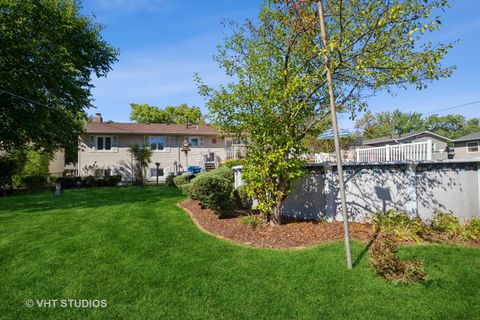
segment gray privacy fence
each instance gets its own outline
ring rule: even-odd
[[[362,221],[374,211],[384,211],[392,208],[426,220],[431,218],[434,211],[439,210],[446,211],[451,210],[459,219],[467,219],[480,215],[480,199],[479,195],[480,173],[480,163],[473,162],[441,161],[443,162],[397,163],[356,164],[344,165],[348,211],[350,219],[354,221]],[[298,182],[296,188],[289,196],[283,208],[284,215],[307,219],[313,219],[342,220],[341,213],[341,207],[336,166],[327,164],[317,164],[308,166],[310,173]],[[236,185],[241,184],[241,168],[236,167]]]

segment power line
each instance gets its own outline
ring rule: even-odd
[[[433,114],[437,112],[447,111],[449,110],[458,108],[466,106],[475,104],[480,103],[480,100],[475,100],[477,101],[474,101],[466,103],[459,105],[448,107],[434,111],[426,113],[423,114],[426,115]]]
[[[0,89],[0,93],[4,93],[12,96],[29,102],[35,104],[49,108],[53,110],[57,110],[56,108],[34,100],[24,97],[8,91]]]

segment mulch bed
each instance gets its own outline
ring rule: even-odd
[[[186,200],[178,204],[187,210],[196,224],[209,233],[215,236],[235,241],[254,246],[272,248],[286,248],[305,247],[343,239],[343,223],[338,221],[332,222],[309,221],[284,218],[282,226],[272,226],[267,223],[262,223],[255,227],[250,226],[243,223],[242,218],[245,213],[240,211],[229,217],[220,219],[210,209],[202,209],[198,201]],[[368,224],[350,222],[350,234],[352,239],[367,243],[372,239],[374,234],[372,226]]]

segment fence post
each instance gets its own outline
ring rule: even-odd
[[[432,140],[427,140],[427,160],[432,160]]]
[[[360,150],[358,147],[356,150],[355,148],[356,156],[356,162],[360,162]]]
[[[385,147],[386,155],[385,154],[386,160],[384,161],[388,161],[386,162],[390,161],[390,145],[387,144]]]

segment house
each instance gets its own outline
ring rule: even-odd
[[[147,179],[156,180],[157,174],[156,163],[159,163],[159,175],[160,179],[180,171],[185,171],[190,166],[200,166],[205,170],[217,166],[220,162],[233,157],[231,149],[241,142],[231,137],[222,136],[214,127],[207,125],[144,123],[132,123],[104,122],[100,113],[95,115],[94,121],[83,126],[85,133],[80,137],[77,169],[80,176],[90,175],[92,169],[99,171],[104,175],[121,175],[124,181],[132,181],[132,165],[133,161],[131,155],[128,151],[131,145],[135,144],[148,146],[153,154],[147,172]],[[185,140],[190,143],[190,150],[186,156],[182,149]]]
[[[420,131],[406,134],[394,135],[378,138],[363,140],[362,146],[355,150],[357,154],[356,158],[362,158],[360,162],[369,161],[373,157],[378,159],[372,161],[392,161],[415,160],[446,160],[452,156],[451,151],[448,147],[448,143],[452,143],[451,139],[442,136],[429,131]],[[363,159],[362,154],[364,154],[368,160]]]
[[[453,141],[455,153],[455,159],[460,159],[464,160],[471,159],[480,159],[480,132],[476,132],[458,138]]]

